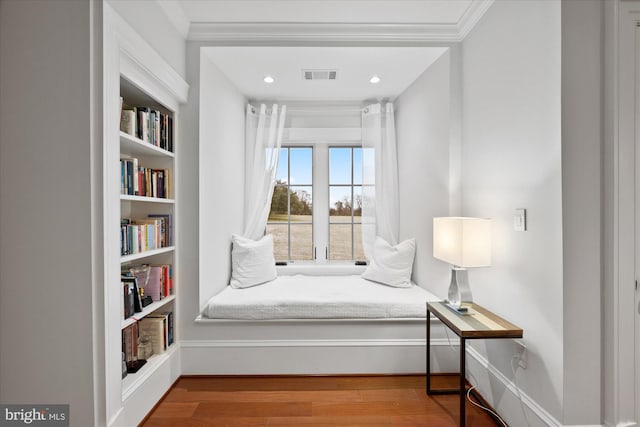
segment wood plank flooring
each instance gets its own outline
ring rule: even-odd
[[[302,426],[395,427],[422,426],[443,427],[459,425],[458,410],[459,401],[457,395],[427,396],[425,392],[425,377],[421,375],[405,376],[285,376],[263,377],[181,377],[141,425],[145,427],[164,427],[169,426],[192,427],[229,426]],[[483,411],[467,402],[467,427],[493,427],[499,425]],[[440,375],[432,377],[433,388],[455,387],[458,377],[454,375]]]

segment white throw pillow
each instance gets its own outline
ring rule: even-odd
[[[373,250],[373,255],[369,265],[362,275],[363,278],[390,286],[403,288],[412,286],[411,280],[411,276],[416,244],[414,238],[408,239],[394,246],[391,245],[380,237],[376,237],[376,239]]]
[[[230,286],[234,288],[245,288],[265,283],[274,280],[277,276],[275,265],[275,259],[273,253],[273,236],[269,234],[256,241],[236,235],[232,235],[232,276],[230,282]]]

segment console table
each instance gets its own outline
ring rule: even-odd
[[[490,339],[513,338],[522,338],[523,330],[475,303],[463,304],[469,310],[465,313],[460,313],[447,306],[444,302],[427,302],[426,333],[427,352],[426,357],[426,394],[452,394],[459,393],[460,399],[460,426],[465,427],[466,380],[465,369],[466,339]],[[431,389],[431,368],[430,319],[432,313],[460,338],[460,379],[459,388],[451,389],[441,389],[435,390]]]

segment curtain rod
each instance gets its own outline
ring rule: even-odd
[[[313,110],[297,109],[293,108],[286,111],[289,113],[317,113],[321,114],[340,113],[359,113],[368,108],[348,109],[337,109],[317,110]]]

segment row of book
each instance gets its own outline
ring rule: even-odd
[[[139,351],[140,338],[144,337],[151,342],[151,353],[145,352],[144,357],[148,357],[152,354],[163,354],[174,342],[174,315],[172,311],[167,312],[155,312],[128,326],[122,330],[122,348],[123,358],[127,368],[128,373],[136,372],[142,364],[139,361],[144,360]]]
[[[128,267],[121,274],[121,283],[123,291],[123,318],[126,319],[142,311],[144,307],[155,301],[159,301],[173,294],[174,292],[173,268],[172,264],[155,265],[144,264],[144,265]]]
[[[173,125],[173,117],[169,115],[147,106],[130,106],[125,104],[121,97],[121,115],[120,130],[141,140],[163,149],[174,152]]]
[[[171,184],[171,169],[153,169],[140,166],[137,158],[120,159],[121,170],[120,191],[121,194],[141,196],[161,198],[171,198],[172,191]]]
[[[149,214],[147,218],[140,219],[122,218],[120,230],[121,252],[122,256],[140,253],[160,248],[173,246],[173,223],[172,214]]]

